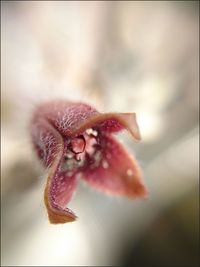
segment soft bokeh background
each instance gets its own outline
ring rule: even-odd
[[[1,8],[1,117],[2,121],[1,142],[1,191],[2,209],[1,224],[2,266],[21,266],[25,265],[48,266],[86,265],[91,266],[103,265],[150,266],[199,266],[198,250],[199,218],[198,162],[199,130],[198,122],[199,114],[198,92],[199,82],[199,15],[198,1],[66,1],[1,1]],[[149,199],[133,201],[121,198],[112,198],[96,192],[81,182],[74,198],[69,206],[79,215],[78,222],[62,225],[49,225],[43,203],[44,171],[38,164],[31,149],[29,137],[28,124],[32,109],[36,103],[57,97],[85,101],[95,106],[101,111],[136,112],[144,141],[138,144],[134,143],[127,133],[118,135],[130,152],[135,154],[143,170],[144,178],[150,192]]]

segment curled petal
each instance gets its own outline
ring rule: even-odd
[[[68,208],[66,208],[66,206],[70,200],[75,190],[77,182],[76,177],[75,175],[69,176],[68,177],[66,173],[61,174],[57,174],[53,173],[50,172],[45,190],[44,197],[44,201],[48,212],[49,220],[50,222],[55,224],[69,222],[73,221],[78,217]],[[53,175],[57,175],[54,178]]]
[[[117,142],[114,137],[107,135],[102,136],[101,144],[102,148],[98,155],[98,159],[92,164],[84,171],[83,179],[98,190],[105,192],[112,195],[121,195],[133,198],[138,197],[146,197],[147,193],[147,190],[143,183],[142,178],[141,172],[137,163],[133,157],[129,155],[129,154],[120,143]]]
[[[135,113],[109,113],[103,114],[99,113],[99,114],[93,116],[89,119],[80,123],[79,128],[74,131],[74,135],[76,133],[82,132],[85,129],[89,128],[93,128],[93,127],[98,129],[101,131],[108,133],[115,133],[120,131],[126,128],[137,141],[141,140],[141,136],[137,122]]]
[[[45,203],[48,213],[49,219],[51,223],[62,223],[71,221],[75,220],[76,216],[70,209],[66,208],[67,203],[69,202],[75,189],[76,185],[76,177],[68,172],[60,172],[59,170],[61,163],[63,159],[64,151],[64,142],[62,137],[56,129],[47,121],[43,119],[38,119],[33,122],[31,126],[32,128],[32,138],[35,149],[38,156],[45,166],[48,167],[48,175],[47,182],[45,190],[44,199]]]
[[[42,117],[47,120],[63,135],[68,137],[77,135],[82,133],[88,128],[94,127],[106,132],[113,133],[117,132],[121,130],[126,129],[131,133],[135,140],[141,140],[141,137],[138,125],[136,119],[136,113],[100,113],[95,109],[88,105],[80,103],[74,103],[63,101],[53,101],[50,103],[48,103],[39,107],[36,116],[38,117]]]

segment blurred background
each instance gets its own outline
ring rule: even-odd
[[[199,104],[198,99],[199,75],[199,1],[31,1],[1,1],[1,170],[1,256],[2,266],[51,266],[55,265],[60,266],[154,266],[200,266],[198,253],[199,241],[199,156],[198,152],[199,142]],[[123,198],[112,198],[97,192],[80,182],[77,192],[69,205],[80,217],[76,222],[63,225],[49,225],[43,202],[44,171],[38,163],[31,148],[29,133],[29,121],[32,109],[36,103],[57,98],[86,101],[103,112],[136,112],[143,139],[141,143],[134,143],[128,134],[124,133],[118,137],[138,160],[142,168],[145,182],[149,190],[149,199],[131,201]]]

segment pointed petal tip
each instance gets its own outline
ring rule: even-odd
[[[141,185],[140,189],[139,187],[138,189],[135,193],[135,197],[138,198],[144,198],[142,199],[147,200],[149,197],[149,192],[146,187],[147,186]]]
[[[136,113],[125,113],[120,115],[124,121],[125,121],[127,130],[129,130],[129,131],[133,137],[134,137],[137,142],[141,141],[142,139],[139,127],[137,121]]]
[[[127,192],[127,197],[135,199],[144,199],[144,200],[148,199],[149,193],[149,192],[146,187],[141,181],[137,181],[134,185],[130,190],[130,191]]]
[[[53,203],[50,200],[48,193],[48,182],[44,193],[44,200],[47,210],[49,221],[52,224],[63,224],[68,222],[72,222],[76,220],[78,218],[73,211],[68,208],[63,208]]]
[[[52,224],[63,224],[68,222],[72,222],[76,220],[78,217],[73,213],[66,213],[58,211],[54,211],[53,209],[48,209],[48,214],[49,222]]]

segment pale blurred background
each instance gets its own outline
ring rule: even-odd
[[[156,266],[199,266],[198,246],[199,226],[199,181],[198,153],[199,141],[199,105],[198,98],[199,76],[199,1],[66,1],[1,1],[1,127],[1,204],[2,208],[1,217],[1,258],[2,266],[70,266]],[[136,145],[127,133],[120,134],[119,138],[137,158],[143,170],[144,180],[150,191],[149,200],[140,200],[134,201],[121,198],[112,198],[96,192],[81,182],[69,206],[80,216],[77,222],[61,225],[49,225],[43,202],[44,171],[37,162],[32,151],[29,137],[28,124],[32,109],[36,103],[57,97],[88,102],[101,111],[136,112],[144,141]]]

